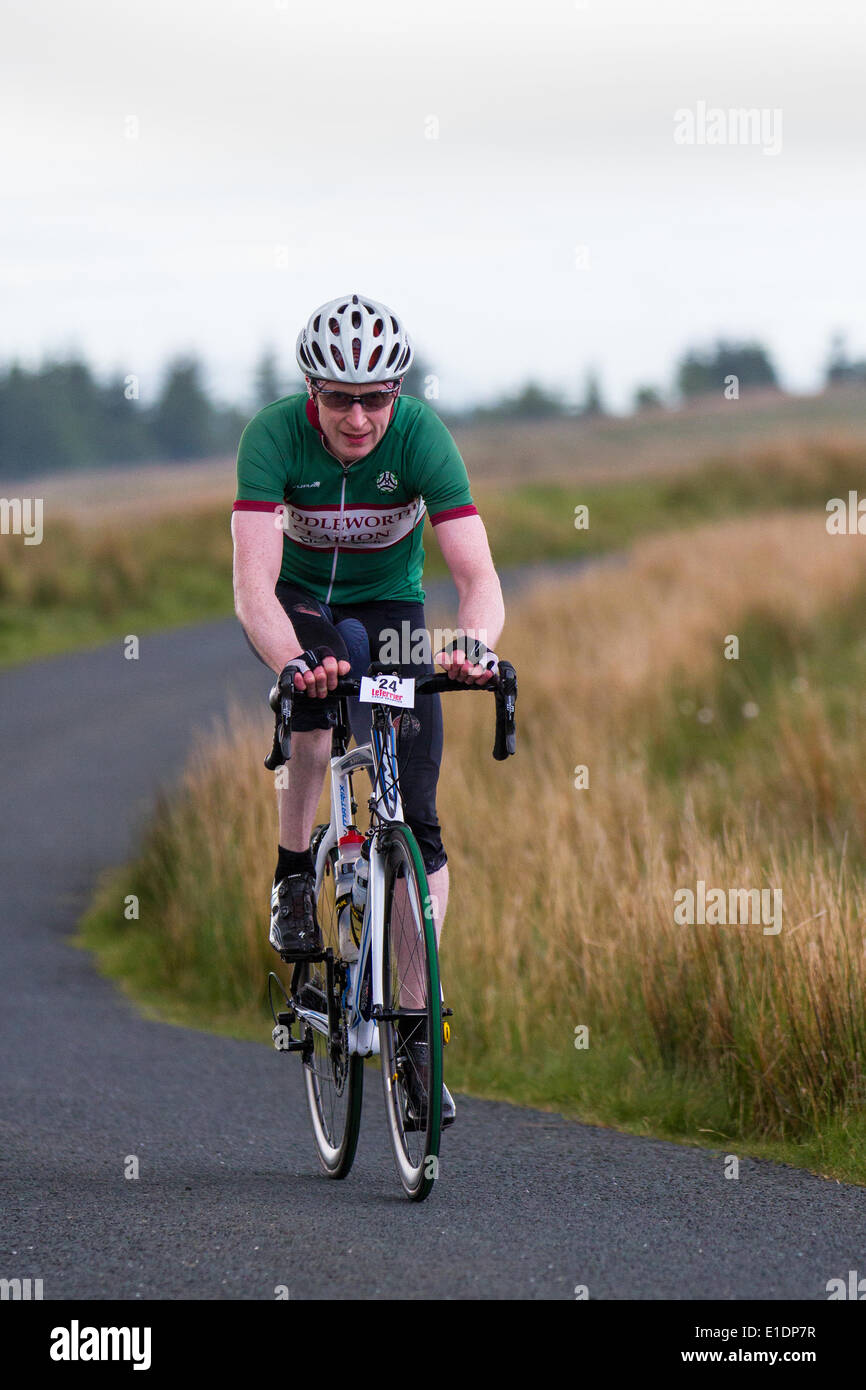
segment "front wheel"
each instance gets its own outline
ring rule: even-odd
[[[382,849],[384,859],[383,1006],[379,1029],[386,1115],[397,1169],[403,1188],[411,1200],[420,1201],[429,1195],[438,1172],[443,1077],[442,1062],[442,1008],[436,936],[426,874],[418,845],[410,829],[399,822],[384,831]]]
[[[317,887],[316,910],[325,948],[331,947],[335,959],[330,972],[325,961],[303,962],[296,965],[292,989],[295,1004],[314,1012],[317,1021],[324,1027],[328,1018],[329,978],[333,1013],[338,1025],[332,1038],[307,1019],[299,1018],[299,1033],[306,1045],[303,1055],[306,1096],[320,1164],[329,1177],[338,1179],[347,1176],[353,1162],[359,1136],[363,1086],[363,1058],[349,1053],[343,994],[345,986],[345,967],[340,960],[334,878],[337,851],[332,851],[326,861],[322,878]],[[311,846],[315,863],[319,837],[328,827],[320,826],[314,831]]]

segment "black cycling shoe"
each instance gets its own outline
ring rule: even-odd
[[[404,1090],[406,1100],[404,1122],[406,1131],[424,1130],[427,1124],[428,1096],[426,1081],[429,1054],[427,1042],[411,1041],[404,1044],[404,1051],[408,1062],[404,1075]],[[443,1129],[454,1123],[456,1116],[456,1107],[452,1096],[443,1082],[442,1088],[441,1125]]]
[[[321,954],[323,947],[321,932],[316,916],[314,899],[315,875],[310,871],[286,876],[272,887],[269,942],[285,962],[297,961]]]

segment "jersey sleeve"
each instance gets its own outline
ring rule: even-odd
[[[413,471],[415,487],[424,500],[427,512],[433,525],[460,517],[477,514],[464,461],[451,434],[433,410],[427,407],[416,429],[413,441],[413,453],[416,463]]]
[[[286,466],[281,457],[279,448],[265,422],[257,415],[245,427],[240,439],[237,461],[237,489],[234,510],[260,510],[269,511],[284,501],[287,478]]]

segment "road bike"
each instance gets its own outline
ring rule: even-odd
[[[440,978],[433,906],[419,846],[403,815],[399,781],[398,716],[400,749],[410,746],[415,694],[490,690],[497,706],[493,757],[500,761],[515,753],[516,672],[510,663],[500,660],[498,674],[483,686],[466,685],[441,674],[406,679],[382,663],[372,663],[365,678],[342,678],[328,697],[333,724],[330,766],[330,821],[314,829],[310,844],[315,870],[315,904],[324,944],[321,954],[294,964],[288,991],[273,971],[268,980],[276,1049],[301,1054],[306,1094],[319,1161],[328,1177],[344,1179],[352,1167],[360,1128],[365,1058],[380,1057],[388,1132],[400,1180],[409,1200],[425,1200],[438,1176],[443,1075],[443,1044],[449,1038],[451,1010],[446,1008]],[[359,843],[369,867],[366,897],[355,949],[341,953],[337,880],[343,848]],[[274,687],[270,702],[277,715],[273,747],[264,764],[272,771],[291,758],[291,714],[294,701],[315,698],[293,689]],[[371,742],[348,749],[350,728],[345,700],[355,696],[371,706]],[[370,776],[369,826],[362,837],[355,824],[354,776],[360,772]],[[412,1040],[426,1041],[426,1058],[420,1050]]]

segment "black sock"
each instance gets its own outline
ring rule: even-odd
[[[311,853],[309,848],[303,851],[293,851],[285,849],[282,845],[278,845],[278,861],[274,880],[278,882],[287,875],[305,872],[313,872],[314,866]]]

